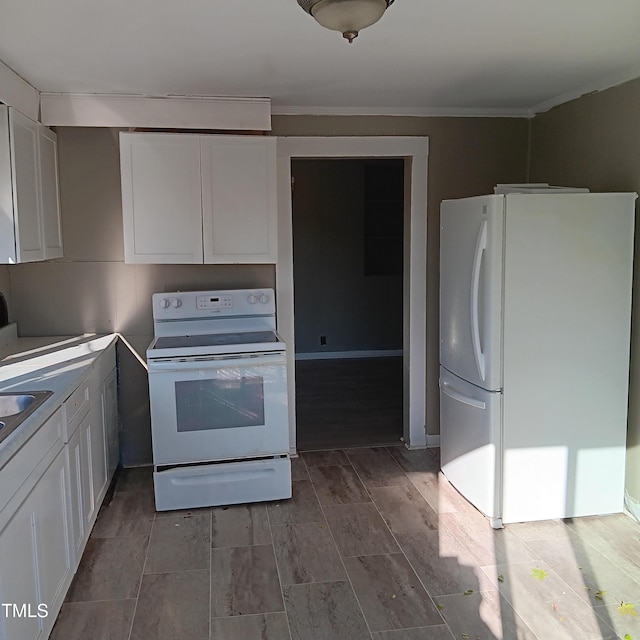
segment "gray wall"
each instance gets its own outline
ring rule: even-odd
[[[156,292],[216,288],[275,286],[274,266],[162,265],[128,265],[123,263],[123,230],[119,165],[118,132],[110,129],[60,128],[58,132],[61,202],[65,257],[57,261],[10,266],[13,314],[21,335],[66,335],[90,332],[104,333],[121,332],[134,351],[119,343],[121,431],[122,462],[128,467],[152,462],[146,370],[140,360],[152,338],[151,295]]]
[[[530,163],[530,177],[532,181],[545,181],[555,184],[587,187],[593,191],[619,191],[640,192],[640,80],[634,80],[623,85],[561,105],[546,113],[537,116],[532,124]],[[636,260],[633,315],[627,468],[627,488],[631,496],[640,501],[640,394],[637,389],[640,382],[640,341],[638,337],[640,310],[640,260]],[[639,234],[636,230],[636,255],[640,255]],[[636,215],[636,227],[640,224]]]
[[[64,128],[58,129],[61,194],[65,255],[60,261],[10,266],[13,315],[22,335],[63,335],[86,332],[121,332],[142,357],[152,336],[151,293],[163,291],[223,287],[274,286],[275,278],[273,266],[216,266],[124,265],[123,260],[123,232],[120,192],[118,134],[114,129]],[[273,118],[273,135],[361,135],[413,135],[430,137],[428,214],[427,319],[427,376],[428,432],[438,433],[438,262],[439,204],[442,199],[488,193],[497,182],[519,182],[526,178],[528,121],[521,119],[479,118],[345,117],[279,116]],[[150,433],[146,373],[135,353],[122,344],[119,351],[122,460],[125,465],[151,463]]]
[[[0,292],[2,292],[7,302],[9,311],[9,320],[11,321],[13,317],[11,294],[10,275],[9,266],[5,265],[0,265]]]
[[[297,353],[402,349],[403,326],[402,276],[365,276],[364,266],[365,164],[363,160],[296,160],[292,162],[292,174],[296,183],[292,198],[293,210],[295,316],[295,341]],[[327,337],[327,346],[320,346],[320,335]]]

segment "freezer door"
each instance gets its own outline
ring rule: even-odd
[[[478,197],[443,202],[441,208],[440,263],[440,364],[463,379],[488,390],[500,390],[502,386],[501,352],[502,284],[504,210],[504,195]]]
[[[452,485],[476,507],[491,519],[494,526],[501,526],[500,483],[501,470],[500,462],[501,406],[502,394],[481,389],[454,376],[441,367],[440,372],[440,423],[441,469]]]

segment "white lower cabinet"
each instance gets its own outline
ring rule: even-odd
[[[12,640],[16,638],[23,640],[36,640],[41,632],[41,619],[37,617],[39,600],[38,593],[34,523],[34,505],[31,495],[18,509],[9,523],[2,532],[0,539],[0,590],[3,610],[0,616],[0,639],[5,640]]]
[[[35,544],[37,560],[40,605],[46,605],[48,615],[42,618],[43,637],[48,637],[65,596],[73,575],[68,518],[67,499],[67,487],[69,480],[69,470],[65,453],[61,451],[34,489],[33,495]]]
[[[95,401],[89,414],[89,424],[87,430],[87,438],[90,462],[92,491],[94,500],[94,509],[99,508],[106,493],[108,479],[107,475],[106,442],[105,424],[103,420],[102,399],[102,394]],[[96,514],[91,515],[92,525],[95,518]]]
[[[90,522],[95,510],[93,497],[92,478],[90,467],[90,452],[89,448],[90,440],[88,427],[89,423],[88,415],[73,434],[66,447],[70,470],[69,499],[71,518],[71,544],[75,571],[79,562],[90,532]]]
[[[70,469],[70,484],[69,499],[70,505],[74,570],[78,564],[96,519],[98,510],[103,500],[118,462],[118,444],[116,372],[114,367],[103,381],[102,378],[103,367],[98,366],[91,374],[89,386],[89,403],[88,410],[75,431],[71,434],[67,446],[67,452]],[[115,354],[109,353],[108,357],[115,363]]]
[[[115,347],[110,347],[96,363],[92,371],[54,414],[44,423],[0,471],[0,640],[46,640],[50,634],[97,517],[98,511],[118,463],[117,384],[115,366]]]
[[[36,465],[23,484],[2,512],[12,514],[0,534],[0,598],[2,605],[0,616],[0,640],[35,640],[47,638],[52,628],[73,575],[73,569],[71,557],[69,511],[67,507],[69,475],[66,453],[59,440]],[[41,429],[48,429],[52,425],[61,433],[62,411],[57,411]]]

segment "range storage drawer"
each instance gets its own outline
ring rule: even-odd
[[[154,480],[156,507],[158,511],[255,502],[291,498],[292,494],[291,481],[291,463],[288,457],[241,461],[171,468],[167,470],[154,472]]]

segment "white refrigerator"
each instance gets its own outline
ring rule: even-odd
[[[440,262],[440,417],[441,467],[446,478],[498,528],[507,523],[621,512],[623,508],[629,364],[635,194],[556,193],[492,195],[442,202],[441,213]]]

